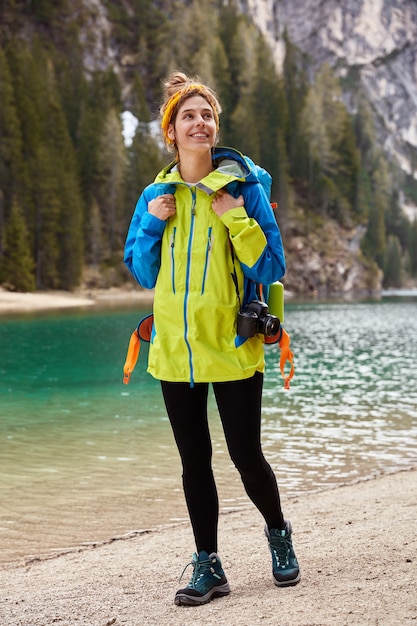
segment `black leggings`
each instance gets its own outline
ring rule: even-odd
[[[217,534],[219,507],[218,497],[211,464],[212,456],[212,446],[207,417],[208,383],[197,383],[192,388],[189,384],[161,381],[163,396],[183,466],[183,488],[196,543],[197,551],[217,552]],[[261,401],[263,381],[263,375],[257,372],[252,378],[238,381],[213,383],[214,392],[230,456],[239,472],[247,494],[263,516],[269,528],[285,528],[276,478],[261,449]]]

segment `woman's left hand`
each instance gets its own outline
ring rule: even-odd
[[[220,217],[226,212],[234,208],[244,206],[244,200],[243,195],[239,195],[237,199],[231,195],[221,188],[219,191],[217,191],[212,202],[212,208],[218,217]]]

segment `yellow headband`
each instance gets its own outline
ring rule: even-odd
[[[215,99],[204,85],[198,83],[194,83],[187,86],[173,94],[167,103],[163,113],[161,125],[165,140],[168,144],[172,144],[175,142],[168,137],[168,128],[175,110],[179,102],[187,93],[194,92],[197,94],[201,94],[209,103],[213,111],[214,119],[215,119],[217,132],[219,131],[219,118]]]

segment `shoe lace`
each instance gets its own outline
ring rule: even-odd
[[[179,581],[183,578],[185,572],[189,566],[193,566],[193,571],[189,585],[194,588],[197,584],[203,575],[208,572],[212,573],[216,572],[212,566],[212,563],[210,559],[202,561],[199,561],[197,556],[195,553],[193,556],[193,560],[188,563],[184,568],[182,572]]]
[[[284,568],[289,565],[289,557],[292,546],[292,541],[289,535],[278,537],[274,537],[270,542],[272,552],[276,562],[277,568]]]

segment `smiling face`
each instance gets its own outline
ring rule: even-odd
[[[217,134],[216,123],[211,106],[203,96],[195,95],[184,100],[179,107],[173,123],[169,124],[168,131],[168,136],[176,145],[179,152],[187,150],[194,151],[201,151],[210,150],[215,145],[217,138]]]

